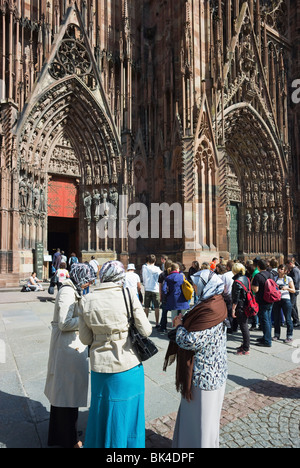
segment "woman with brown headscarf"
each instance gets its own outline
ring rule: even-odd
[[[192,276],[199,302],[184,317],[180,315],[174,319],[173,323],[176,328],[176,335],[169,345],[165,359],[164,370],[177,359],[176,376],[176,388],[182,395],[180,407],[178,412],[173,441],[173,448],[219,448],[219,431],[221,411],[224,397],[227,375],[226,326],[224,322],[227,317],[227,309],[222,295],[224,284],[221,278],[213,272],[208,270],[201,270]]]

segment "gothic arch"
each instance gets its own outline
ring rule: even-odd
[[[239,216],[240,220],[240,247],[243,253],[249,254],[253,253],[272,254],[285,251],[284,239],[289,235],[284,231],[284,219],[285,207],[288,199],[287,194],[289,190],[287,178],[287,162],[278,140],[268,125],[251,105],[244,103],[240,103],[229,108],[224,112],[225,122],[225,159],[224,180],[220,179],[220,184],[225,192],[223,199],[227,207],[234,202],[240,204]]]
[[[48,87],[28,109],[22,120],[17,136],[17,142],[19,174],[19,204],[22,238],[26,239],[26,233],[34,221],[37,227],[35,235],[30,238],[29,242],[23,243],[22,248],[32,248],[36,241],[43,242],[45,250],[47,235],[46,223],[48,199],[47,195],[49,176],[56,172],[56,176],[65,176],[76,178],[76,183],[79,189],[78,211],[80,214],[81,232],[85,232],[87,227],[87,235],[81,235],[80,248],[86,251],[104,249],[96,234],[96,224],[99,218],[97,211],[97,197],[101,192],[104,196],[114,190],[116,192],[122,183],[121,170],[122,166],[120,147],[108,118],[92,92],[75,74],[62,79]],[[66,141],[67,149],[73,150],[73,157],[69,157],[70,167],[64,164],[62,169],[56,171],[53,165],[53,159],[62,139]],[[33,189],[43,194],[44,205],[29,199],[29,194],[33,193]],[[110,246],[104,246],[114,251],[116,245]],[[86,199],[89,206],[87,210]]]
[[[209,248],[214,249],[217,243],[216,236],[216,173],[217,163],[212,142],[204,132],[197,142],[194,164],[195,196],[196,203],[198,203],[199,209],[197,222],[198,224],[197,228],[198,236],[197,242],[201,245],[203,249]]]
[[[64,79],[45,90],[38,100],[32,107],[18,133],[17,145],[20,155],[20,166],[24,169],[29,166],[47,172],[51,153],[62,133],[66,132],[73,143],[76,152],[83,169],[83,176],[86,176],[84,169],[88,163],[92,170],[98,165],[101,170],[101,177],[106,183],[110,182],[117,183],[117,172],[120,173],[121,163],[119,144],[115,138],[112,129],[106,116],[92,94],[75,75]]]

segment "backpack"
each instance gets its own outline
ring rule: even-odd
[[[249,318],[257,315],[259,310],[259,306],[257,302],[251,289],[250,281],[247,277],[249,285],[249,289],[248,290],[244,284],[240,281],[238,280],[235,281],[240,284],[246,292],[246,302],[244,307],[244,311],[245,315]]]
[[[264,288],[263,300],[268,303],[280,302],[281,298],[281,292],[278,285],[276,283],[273,279],[269,278],[267,278],[265,283]],[[266,277],[263,274],[264,278]]]
[[[71,256],[70,261],[69,263],[70,267],[74,264],[77,264],[78,262],[78,258],[76,257],[72,257]]]
[[[189,283],[185,277],[183,277],[183,282],[181,286],[182,291],[184,296],[187,301],[189,301],[192,299],[194,291],[194,289],[190,283]]]

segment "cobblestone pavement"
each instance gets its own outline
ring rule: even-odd
[[[300,328],[294,330],[294,346],[286,345],[282,341],[274,343],[272,348],[262,348],[254,346],[261,332],[251,332],[251,356],[236,356],[236,349],[241,343],[241,332],[229,336],[227,344],[229,371],[221,422],[220,445],[225,448],[230,447],[300,447],[299,422],[300,416]],[[46,447],[49,421],[49,403],[44,395],[44,389],[47,367],[54,298],[45,291],[38,294],[11,292],[0,292],[0,447],[19,448],[27,447],[36,448]],[[151,337],[159,349],[159,353],[150,360],[144,363],[145,383],[146,447],[156,449],[171,449],[174,428],[180,399],[174,385],[175,365],[166,372],[162,372],[162,364],[168,344],[167,336],[161,335],[154,329]],[[87,422],[88,408],[81,408],[79,416],[79,430],[84,434]],[[154,313],[151,314],[152,325],[155,325]],[[285,338],[284,328],[281,339]],[[297,305],[300,310],[300,297]]]
[[[300,375],[299,368],[279,375],[271,379],[257,383],[247,388],[241,388],[230,393],[225,396],[221,420],[220,448],[300,448]],[[177,412],[171,414],[147,423],[146,444],[147,448],[171,448]]]

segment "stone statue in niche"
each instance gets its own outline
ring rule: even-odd
[[[226,209],[226,229],[228,233],[230,230],[231,214],[229,206],[227,206]]]
[[[247,227],[248,234],[250,234],[252,230],[252,217],[250,212],[248,211],[246,215],[245,222],[245,223]]]
[[[282,210],[281,208],[277,211],[276,215],[277,221],[277,229],[279,233],[282,233],[283,231],[284,215]]]
[[[108,169],[106,165],[104,165],[103,168],[103,184],[107,184],[109,183],[108,170]]]
[[[45,191],[42,185],[40,192],[40,206],[39,208],[40,212],[45,213],[46,211],[45,195]]]
[[[98,165],[97,167],[96,165],[94,170],[95,176],[95,182],[96,186],[97,184],[99,185],[101,181],[100,178],[100,173]]]
[[[119,196],[116,188],[111,188],[109,192],[109,203],[111,203],[115,208],[117,211],[118,201]]]
[[[275,213],[274,208],[271,209],[270,218],[270,228],[271,232],[274,232],[276,227],[276,217]]]
[[[92,197],[90,193],[91,192],[86,191],[83,195],[83,202],[85,210],[85,219],[89,221],[90,219],[91,221],[91,211]]]
[[[259,193],[255,192],[253,194],[253,204],[255,208],[259,208],[260,206],[258,194]]]
[[[268,219],[269,217],[266,210],[264,210],[262,216],[262,231],[265,233],[267,233],[268,227]]]
[[[28,178],[27,185],[27,191],[28,195],[27,202],[27,209],[32,210],[33,206],[33,183],[31,179],[32,178]]]
[[[19,187],[19,205],[21,209],[26,209],[27,205],[27,180],[26,176],[20,180]]]
[[[115,158],[112,158],[111,164],[112,168],[112,183],[117,183],[118,180],[117,175],[116,163]]]
[[[260,232],[260,225],[261,217],[257,208],[256,210],[255,208],[254,213],[254,229],[256,233]]]
[[[261,197],[261,205],[264,209],[265,208],[267,207],[267,194],[266,192],[262,192]]]
[[[93,196],[94,212],[94,216],[96,221],[98,221],[100,217],[100,207],[101,195],[97,188],[93,192]]]
[[[35,211],[38,211],[40,207],[40,188],[38,183],[36,183],[33,190],[33,207]]]
[[[86,181],[87,185],[91,185],[92,183],[92,172],[91,168],[89,164],[87,164],[86,167]]]
[[[268,204],[270,208],[274,208],[275,206],[275,200],[274,193],[272,192],[270,192],[268,198]]]

